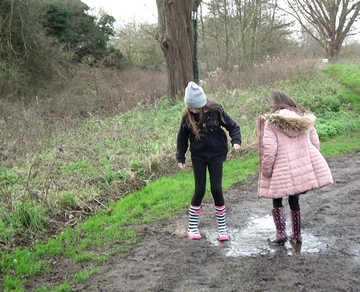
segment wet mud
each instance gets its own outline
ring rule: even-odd
[[[199,226],[204,239],[197,241],[188,239],[185,234],[188,216],[186,210],[179,220],[157,222],[153,224],[139,227],[139,234],[142,238],[140,243],[127,252],[111,257],[107,263],[99,267],[102,272],[75,286],[75,291],[238,291],[360,291],[360,153],[327,159],[334,177],[334,184],[310,192],[300,197],[303,245],[293,245],[288,242],[281,246],[269,246],[267,239],[275,236],[275,228],[271,214],[271,200],[257,198],[257,176],[253,176],[251,184],[237,184],[225,193],[227,212],[227,224],[231,240],[223,243],[217,241],[216,218],[212,200],[206,199],[203,203]],[[71,263],[58,262],[50,275],[29,283],[28,290],[50,283],[59,284],[69,277],[73,267]],[[287,219],[287,234],[292,233],[288,203],[284,200]]]

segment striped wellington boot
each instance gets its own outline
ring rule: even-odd
[[[216,216],[217,216],[218,228],[219,235],[218,240],[221,241],[227,241],[229,240],[229,236],[227,232],[226,225],[226,212],[225,205],[221,206],[215,206]]]
[[[189,212],[189,223],[187,232],[187,236],[191,239],[195,240],[199,240],[203,237],[200,234],[198,227],[199,217],[199,216],[201,212],[200,206],[196,206],[190,205]]]

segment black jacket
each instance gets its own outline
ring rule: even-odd
[[[241,138],[240,127],[231,119],[227,113],[223,112],[223,118],[225,123],[222,122],[220,117],[221,112],[217,110],[204,113],[203,123],[200,127],[200,140],[196,140],[194,135],[185,123],[185,118],[183,116],[177,138],[177,149],[176,158],[178,163],[185,163],[185,153],[187,152],[190,141],[190,147],[191,157],[194,159],[208,159],[221,158],[218,162],[222,162],[226,159],[226,155],[229,149],[227,136],[225,132],[221,127],[224,127],[229,133],[232,145],[237,144],[241,145]],[[195,115],[195,121],[199,120],[200,115]]]

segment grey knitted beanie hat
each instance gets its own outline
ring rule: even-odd
[[[184,99],[186,107],[190,108],[197,109],[201,108],[205,106],[207,102],[206,96],[203,90],[200,86],[193,82],[189,82],[188,85],[185,90],[185,97]]]

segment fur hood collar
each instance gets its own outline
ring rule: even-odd
[[[307,133],[314,127],[316,120],[316,116],[310,113],[307,113],[302,116],[297,115],[296,113],[290,110],[285,109],[275,113],[264,116],[266,117],[266,123],[270,126],[274,127],[278,131],[283,132],[290,136],[296,136],[300,134]]]

